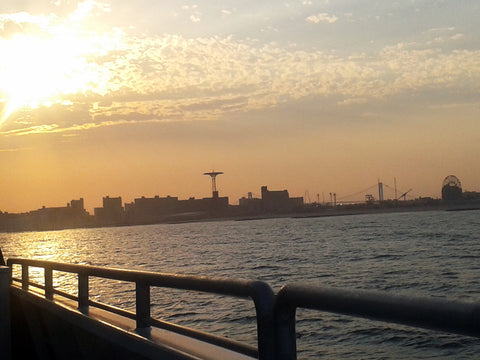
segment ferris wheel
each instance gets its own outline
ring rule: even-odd
[[[461,183],[459,179],[455,176],[454,175],[450,175],[446,177],[443,182],[442,187],[448,186],[450,187],[454,187],[461,188]]]

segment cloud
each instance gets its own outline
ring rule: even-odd
[[[437,33],[435,34],[442,33],[449,33],[455,31],[455,27],[445,27],[441,28],[431,28],[426,31],[428,33]]]
[[[24,147],[22,148],[12,148],[0,149],[0,152],[11,152],[28,151],[34,149],[30,147]]]
[[[197,23],[201,21],[202,14],[198,9],[198,5],[182,5],[181,8],[183,11],[191,13],[189,17],[190,21],[194,23]],[[224,15],[226,14],[224,13],[223,13]]]
[[[86,1],[79,2],[76,10],[69,16],[69,20],[75,22],[80,21],[89,16],[94,15],[100,13],[111,12],[110,8],[108,4],[103,3],[92,0],[84,0]]]
[[[451,40],[458,40],[464,38],[464,34],[458,33],[450,37]]]
[[[0,39],[9,39],[17,34],[32,33],[43,34],[50,25],[52,21],[52,17],[44,15],[34,16],[28,13],[24,12],[17,12],[19,13],[5,14],[0,14]]]
[[[284,48],[273,43],[262,44],[254,39],[240,40],[233,37],[216,36],[191,38],[170,34],[159,36],[136,36],[113,30],[90,38],[84,54],[81,63],[85,70],[72,72],[72,76],[89,76],[89,85],[76,92],[63,91],[53,105],[44,104],[32,109],[24,108],[14,113],[2,129],[1,135],[23,135],[44,133],[75,132],[118,124],[152,122],[217,120],[240,114],[267,109],[306,98],[314,98],[326,105],[329,99],[335,99],[329,106],[354,106],[404,94],[410,94],[433,90],[478,93],[480,86],[474,79],[480,78],[480,50],[450,50],[418,43],[400,43],[386,47],[375,53],[353,53],[342,56],[329,52],[314,50],[298,50],[292,47]],[[321,22],[334,23],[338,17],[321,12],[308,21],[315,23]],[[28,15],[16,15],[15,21],[27,21],[31,24],[41,24],[45,21]],[[445,31],[450,34],[455,28],[431,29],[430,33],[436,36]],[[199,11],[190,5],[185,11]],[[3,18],[3,23],[12,19]]]
[[[306,20],[309,22],[314,23],[316,24],[321,22],[330,23],[330,24],[335,23],[338,19],[338,17],[334,15],[331,15],[327,13],[318,13],[320,14],[308,16]]]
[[[200,22],[201,20],[201,18],[197,15],[191,15],[190,18],[191,21],[195,23]]]
[[[369,102],[371,100],[367,98],[349,98],[338,102],[339,105],[349,105],[364,104]]]

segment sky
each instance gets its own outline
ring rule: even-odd
[[[84,198],[87,211],[102,205],[102,196],[121,196],[124,203],[143,196],[211,197],[211,179],[202,174],[212,170],[225,172],[217,177],[217,189],[234,204],[249,192],[259,198],[261,185],[273,190],[288,189],[291,196],[303,196],[307,202],[328,199],[333,192],[339,201],[362,199],[366,193],[378,194],[373,187],[379,180],[386,185],[385,196],[392,198],[395,182],[399,192],[410,190],[407,200],[423,196],[440,197],[443,178],[452,174],[459,178],[464,190],[480,191],[480,90],[480,2],[476,0],[405,0],[401,1],[323,0],[251,1],[61,0],[1,0],[0,7],[0,211],[17,212],[64,205],[72,199]]]

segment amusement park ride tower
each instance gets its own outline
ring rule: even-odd
[[[214,171],[205,173],[203,174],[211,177],[212,181],[212,198],[217,199],[218,199],[218,192],[216,188],[216,176],[224,173],[222,172],[217,172]]]

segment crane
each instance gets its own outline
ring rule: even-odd
[[[406,199],[406,195],[414,189],[410,189],[404,193],[397,198],[396,200],[398,200],[403,197],[404,202]]]

